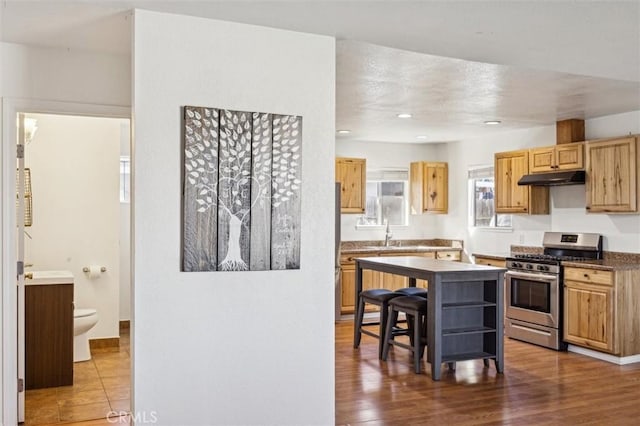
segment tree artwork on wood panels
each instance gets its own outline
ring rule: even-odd
[[[302,118],[298,116],[186,106],[184,110],[183,223],[183,271],[232,271],[300,269],[300,218]]]

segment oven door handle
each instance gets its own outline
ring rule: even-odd
[[[558,281],[558,277],[549,275],[535,274],[523,272],[517,272],[507,271],[504,275],[508,277],[523,278],[530,279],[536,281],[550,283],[548,282]]]

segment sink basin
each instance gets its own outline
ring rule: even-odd
[[[74,277],[71,271],[57,270],[51,270],[49,271],[38,271],[26,272],[27,274],[32,273],[32,279],[25,278],[25,285],[36,285],[59,284],[66,284],[74,282]]]

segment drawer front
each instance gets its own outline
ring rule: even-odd
[[[481,265],[491,266],[498,267],[506,267],[506,261],[504,260],[488,259],[490,258],[475,257],[475,263]]]
[[[580,268],[569,267],[564,270],[565,281],[577,281],[585,283],[613,286],[613,273],[610,271],[606,271],[594,269]]]
[[[354,265],[355,263],[355,258],[359,256],[356,255],[341,255],[340,260],[340,264],[343,265]]]
[[[459,261],[461,257],[460,256],[460,251],[437,251],[436,254],[436,259],[441,260],[448,260]]]

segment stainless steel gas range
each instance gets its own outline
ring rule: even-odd
[[[563,341],[563,268],[561,262],[565,260],[575,261],[602,258],[602,235],[587,233],[573,233],[545,232],[543,240],[543,254],[522,254],[507,258],[506,265],[508,270],[505,275],[506,293],[505,291],[506,306],[505,334],[512,338],[559,350],[566,350],[566,345]]]

